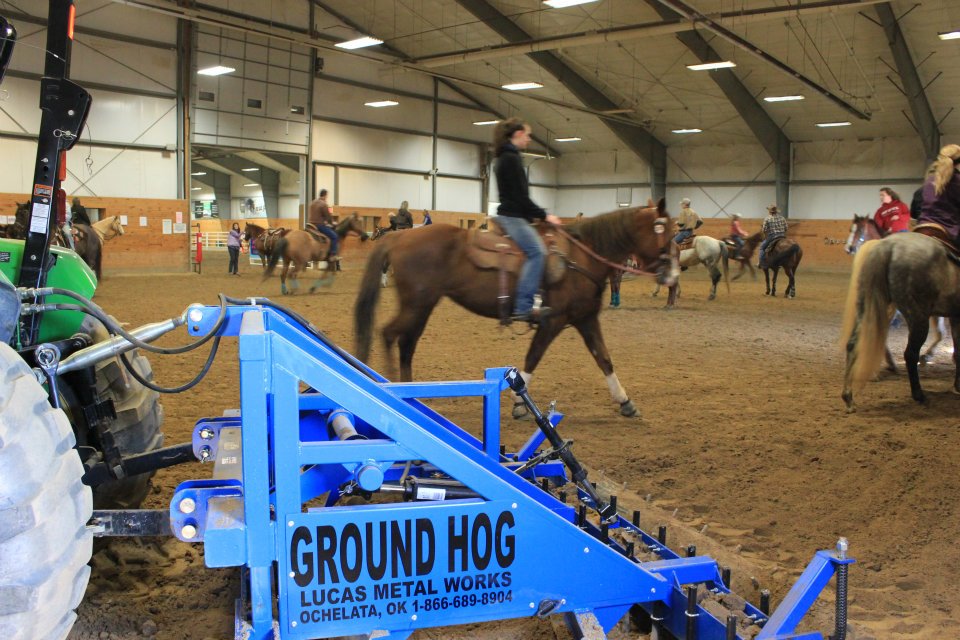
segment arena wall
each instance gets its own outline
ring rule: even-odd
[[[116,215],[128,216],[124,235],[108,241],[104,247],[103,268],[106,273],[122,271],[139,272],[181,272],[190,270],[190,225],[188,204],[185,200],[83,197],[81,203],[89,210],[98,210],[101,217]],[[27,200],[26,194],[0,193],[0,211],[9,216],[13,216],[17,203]],[[182,233],[164,233],[164,221],[169,220],[172,231],[178,212],[187,229]],[[141,227],[141,219],[147,223]]]

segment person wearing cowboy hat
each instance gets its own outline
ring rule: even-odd
[[[788,226],[785,217],[782,216],[778,208],[774,203],[767,207],[768,216],[764,221],[762,226],[761,233],[764,239],[760,246],[759,255],[758,267],[762,269],[766,269],[765,262],[765,253],[767,248],[776,241],[786,236]]]
[[[683,198],[680,203],[681,205],[681,210],[677,220],[677,227],[680,229],[674,238],[674,242],[679,245],[693,235],[695,229],[702,225],[702,221],[698,214],[690,207],[691,202],[689,198]]]

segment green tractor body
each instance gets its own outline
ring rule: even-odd
[[[46,286],[67,289],[89,299],[93,298],[97,285],[96,276],[86,263],[72,250],[51,245],[49,252],[54,262],[47,274]],[[43,342],[68,338],[79,330],[85,317],[83,313],[70,311],[61,311],[56,313],[46,313],[41,320],[39,334],[39,342]],[[0,239],[0,275],[11,283],[18,282],[25,244],[24,240]],[[48,296],[45,301],[49,303],[76,303],[66,296]]]

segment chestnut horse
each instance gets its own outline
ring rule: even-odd
[[[500,273],[498,269],[480,269],[468,259],[466,249],[471,240],[471,231],[444,224],[434,224],[388,235],[379,241],[368,260],[355,307],[356,356],[365,361],[369,358],[375,309],[380,293],[382,272],[387,263],[393,268],[400,311],[383,329],[389,369],[393,369],[392,346],[397,342],[400,354],[400,380],[412,381],[412,361],[417,343],[435,306],[446,296],[469,311],[490,318],[500,318]],[[525,359],[522,375],[527,382],[550,344],[568,324],[576,328],[605,376],[611,394],[624,416],[636,416],[638,412],[617,378],[602,336],[598,314],[602,306],[602,295],[607,279],[628,256],[634,256],[646,272],[655,272],[662,284],[673,285],[679,272],[675,245],[665,233],[670,221],[662,199],[657,206],[626,209],[591,218],[571,227],[570,231],[589,251],[574,243],[565,257],[567,269],[560,281],[545,287],[544,302],[552,311],[537,327]],[[526,412],[522,402],[514,405],[514,417],[522,417]],[[507,276],[511,295],[516,285],[516,273]]]
[[[312,294],[318,286],[329,286],[335,274],[335,261],[329,260],[330,242],[326,236],[303,230],[291,230],[279,239],[273,252],[270,256],[264,279],[271,276],[279,259],[283,257],[284,265],[281,274],[281,294],[295,293],[299,286],[298,277],[305,270],[308,263],[328,261],[322,276],[314,281],[310,288]],[[335,226],[335,231],[341,240],[351,233],[359,235],[364,242],[368,238],[357,215],[353,214]],[[286,285],[286,280],[292,266],[293,270],[290,274],[291,284],[289,291]]]

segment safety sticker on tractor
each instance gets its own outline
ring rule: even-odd
[[[50,205],[41,203],[34,203],[32,209],[30,228],[30,233],[46,233],[48,228]]]
[[[45,198],[52,198],[53,192],[52,186],[41,184],[35,184],[33,192],[33,195]]]

